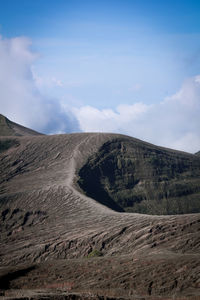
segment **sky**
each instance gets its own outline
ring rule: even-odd
[[[79,132],[109,132],[120,133],[135,137],[157,145],[193,153],[200,151],[200,8],[200,0],[106,0],[0,0],[0,112],[13,121],[47,134]]]

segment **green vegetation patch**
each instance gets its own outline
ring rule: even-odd
[[[102,252],[96,249],[94,249],[88,254],[87,258],[99,257],[103,256]]]

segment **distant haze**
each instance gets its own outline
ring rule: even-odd
[[[13,121],[47,134],[83,131],[96,132],[116,132],[126,134],[159,145],[195,153],[200,150],[200,17],[200,3],[196,1],[166,1],[146,0],[124,1],[120,0],[100,1],[61,0],[55,1],[40,0],[14,1],[9,0],[0,4],[0,112]]]

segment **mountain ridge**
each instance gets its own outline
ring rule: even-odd
[[[89,163],[96,162],[101,171],[103,166],[113,166],[112,158],[120,154],[121,163],[126,160],[126,155],[133,157],[132,152],[128,151],[126,143],[130,142],[130,146],[136,153],[140,153],[139,147],[150,150],[161,149],[129,137],[115,134],[93,133],[76,133],[76,134],[0,137],[0,141],[10,140],[16,142],[0,153],[0,168],[1,172],[0,189],[0,226],[1,230],[0,243],[0,282],[5,282],[5,295],[10,295],[16,299],[21,297],[20,290],[27,296],[36,293],[36,289],[42,290],[44,295],[48,295],[50,288],[52,295],[47,297],[68,297],[68,293],[90,293],[89,300],[98,295],[105,297],[132,299],[181,298],[199,295],[198,281],[200,262],[199,256],[200,244],[200,213],[176,215],[151,215],[135,213],[121,213],[115,211],[83,192],[77,183],[80,178],[80,170]],[[200,161],[196,155],[181,152],[182,156],[186,159]],[[172,150],[166,151],[172,156],[181,154]],[[106,178],[103,172],[101,178]],[[35,299],[41,299],[39,295]]]
[[[133,138],[123,136],[119,137],[112,140],[112,141],[102,145],[101,149],[88,159],[87,163],[79,170],[79,185],[87,194],[93,198],[97,195],[100,202],[102,198],[107,200],[103,202],[113,209],[116,205],[116,210],[134,212],[160,214],[168,214],[200,212],[200,205],[199,201],[200,197],[200,160],[195,155],[156,146]],[[191,209],[187,205],[192,201]],[[136,204],[135,209],[133,206],[134,202]]]
[[[8,118],[1,114],[0,115],[0,136],[24,136],[41,135],[41,133],[39,133],[31,129],[25,127],[9,120]]]

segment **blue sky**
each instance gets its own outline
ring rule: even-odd
[[[15,121],[47,133],[55,133],[81,131],[97,131],[118,132],[134,136],[153,143],[186,151],[194,152],[200,150],[199,122],[198,118],[199,108],[200,40],[200,1],[124,0],[107,1],[45,0],[0,0],[0,26],[1,44],[0,51],[2,62],[0,66],[2,71],[0,96],[2,112]],[[6,78],[10,78],[10,86],[5,82]],[[10,77],[9,70],[13,73]]]

